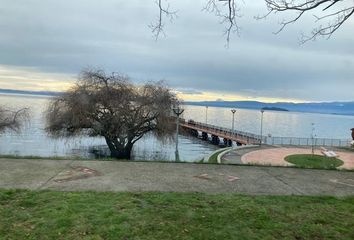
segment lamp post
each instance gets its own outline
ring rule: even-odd
[[[314,154],[314,143],[315,133],[314,135],[315,127],[315,123],[311,123],[311,141],[312,139],[311,150],[313,156]]]
[[[261,137],[260,142],[260,146],[262,146],[263,136],[263,123],[264,111],[265,110],[261,109],[261,128],[260,135]]]
[[[178,143],[179,127],[179,122],[180,116],[184,111],[184,109],[182,109],[179,107],[175,108],[173,108],[173,112],[177,115],[176,137],[176,149],[175,151],[176,161],[179,161]]]
[[[205,118],[205,122],[207,125],[208,121],[208,106],[206,106]]]
[[[232,132],[234,132],[234,126],[235,114],[237,110],[236,109],[232,109],[231,111],[233,115],[232,120]]]

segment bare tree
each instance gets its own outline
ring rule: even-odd
[[[47,132],[57,137],[85,134],[91,136],[103,136],[111,152],[111,157],[122,159],[130,159],[133,145],[147,133],[152,132],[157,136],[161,138],[168,136],[174,132],[174,118],[171,118],[171,106],[177,104],[177,100],[174,94],[162,82],[150,83],[140,86],[130,83],[127,77],[117,74],[107,75],[104,71],[98,70],[87,70],[82,72],[75,86],[64,94],[53,99],[47,111]]]
[[[21,127],[24,122],[25,121],[29,119],[28,109],[27,108],[23,108],[19,110],[15,110],[7,109],[3,107],[0,106],[0,132],[3,132],[7,130],[18,131],[19,131]]]
[[[307,42],[307,41],[316,39],[317,37],[322,36],[329,38],[353,15],[354,11],[354,1],[350,0],[296,0],[298,1],[290,0],[265,0],[269,11],[267,15],[263,16],[265,17],[272,13],[287,12],[294,12],[295,16],[289,20],[282,20],[280,29],[276,33],[280,32],[288,25],[294,23],[300,19],[305,13],[312,13],[315,18],[315,22],[319,24],[318,26],[313,29],[310,35],[303,35],[301,41],[303,43]],[[317,15],[320,9],[323,14]]]

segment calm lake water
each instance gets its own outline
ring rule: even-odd
[[[18,95],[0,95],[0,105],[3,105],[16,108],[23,107],[29,107],[31,110],[31,119],[20,134],[6,132],[0,136],[0,154],[29,155],[48,157],[51,156],[78,156],[91,158],[95,157],[87,150],[93,146],[105,146],[105,141],[101,138],[97,138],[79,137],[67,139],[51,139],[44,131],[44,111],[50,98],[46,97]],[[321,114],[286,112],[276,112],[268,111],[264,113],[263,129],[264,134],[271,134],[272,136],[295,137],[311,137],[311,123],[315,123],[315,133],[317,137],[324,138],[350,139],[350,129],[354,127],[354,116],[348,116]],[[135,144],[133,151],[133,158],[136,160],[159,160],[174,161],[175,157],[174,153],[175,147],[174,142],[160,142],[151,135],[147,135]],[[218,148],[192,137],[180,136],[180,157],[181,161],[198,161]],[[238,109],[235,115],[235,129],[248,132],[259,134],[260,130],[260,119],[261,115],[259,111],[253,110]],[[232,115],[229,108],[217,108],[209,107],[207,111],[207,123],[231,128],[232,122]],[[202,122],[206,122],[206,108],[198,106],[185,106],[184,118]]]

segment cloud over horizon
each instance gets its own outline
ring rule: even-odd
[[[155,41],[147,25],[156,20],[158,10],[153,0],[142,3],[138,0],[125,1],[115,0],[99,1],[44,1],[34,0],[22,1],[0,0],[0,31],[0,88],[53,90],[57,88],[63,89],[71,84],[82,69],[88,66],[102,68],[108,71],[116,71],[128,74],[136,82],[165,79],[170,86],[180,92],[183,98],[197,100],[214,100],[220,98],[230,100],[252,99],[302,101],[353,101],[354,73],[353,19],[351,19],[329,40],[320,39],[300,46],[297,40],[301,31],[310,31],[314,20],[311,16],[307,16],[298,23],[290,26],[278,35],[271,34],[279,28],[278,22],[281,16],[272,16],[266,20],[258,21],[252,17],[266,12],[263,0],[247,1],[240,6],[243,17],[238,20],[242,30],[239,38],[235,33],[232,37],[229,48],[225,48],[224,27],[214,15],[201,11],[206,1],[169,0],[172,8],[178,10],[178,18],[171,23],[167,20],[165,28],[167,36]]]

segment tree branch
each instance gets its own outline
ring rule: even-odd
[[[177,17],[177,11],[172,11],[170,10],[170,6],[168,3],[166,7],[162,5],[162,0],[157,0],[156,3],[158,7],[159,11],[159,13],[157,21],[155,23],[151,23],[149,26],[156,40],[160,37],[161,34],[166,35],[164,31],[164,24],[163,19],[164,17],[168,18],[171,22]]]
[[[218,17],[220,18],[220,23],[226,25],[225,28],[224,34],[226,37],[226,45],[224,46],[228,47],[229,46],[230,38],[232,33],[236,33],[239,34],[240,30],[240,28],[237,23],[237,17],[241,17],[242,16],[237,13],[239,12],[239,8],[237,7],[236,0],[208,0],[206,6],[202,9],[205,11],[210,12],[208,13],[213,13]],[[222,13],[224,12],[220,7],[218,3],[219,2],[224,2],[223,6],[220,6],[224,8],[226,13]]]
[[[11,110],[0,107],[0,132],[2,132],[6,130],[11,130],[16,132],[19,131],[24,121],[28,120],[29,119],[28,108],[23,108],[19,110]]]
[[[300,43],[302,44],[310,40],[314,40],[320,36],[330,38],[333,33],[338,30],[349,17],[353,15],[354,9],[354,5],[353,1],[349,0],[302,0],[298,1],[290,0],[265,0],[268,9],[268,13],[263,16],[256,18],[260,19],[268,17],[271,13],[288,12],[296,12],[296,16],[289,20],[285,20],[280,23],[281,27],[274,33],[277,34],[284,30],[288,25],[296,22],[306,13],[311,12],[317,10],[321,6],[326,5],[321,11],[325,14],[321,16],[313,15],[316,19],[316,23],[323,20],[327,21],[326,27],[321,24],[317,27],[314,28],[309,36],[303,35]],[[339,6],[340,10],[337,10]]]

